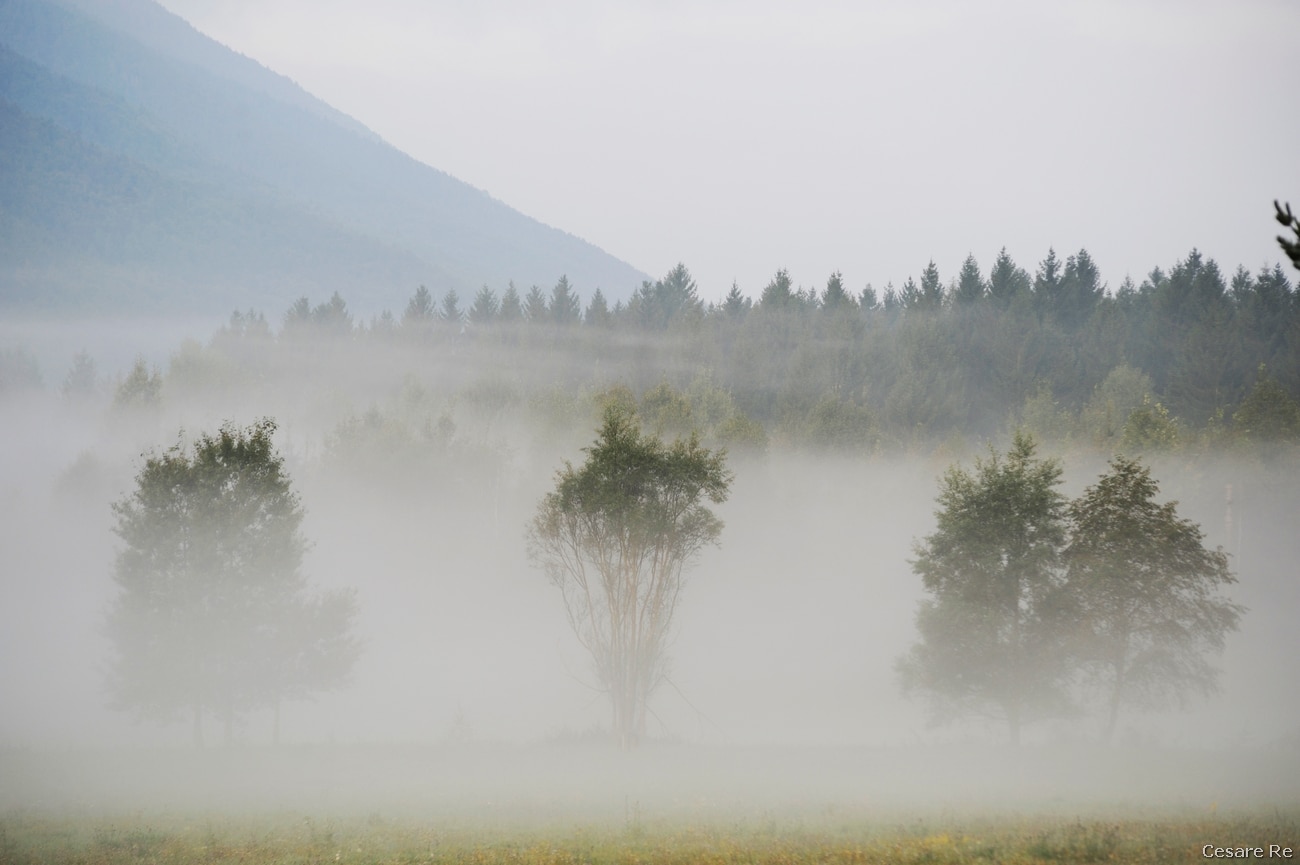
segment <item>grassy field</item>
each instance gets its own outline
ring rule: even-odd
[[[1292,849],[1300,864],[1300,750],[1279,747],[1227,750],[1026,747],[870,748],[741,748],[657,746],[626,753],[604,746],[330,746],[75,750],[0,749],[0,865],[39,863],[441,863],[1204,863],[1204,847],[1263,848],[1265,862],[1270,844]]]
[[[624,822],[543,826],[490,825],[468,821],[387,820],[377,814],[361,819],[320,819],[293,813],[254,817],[126,817],[115,819],[34,816],[15,813],[0,817],[0,862],[114,865],[121,863],[660,863],[1170,863],[1207,861],[1203,847],[1263,847],[1266,861],[1287,861],[1278,855],[1267,859],[1271,843],[1290,848],[1300,862],[1300,810],[1261,810],[1253,813],[1174,815],[1145,819],[1071,819],[1056,817],[946,816],[891,820],[846,814],[787,819],[763,815],[693,822],[689,820],[644,820],[633,814]]]

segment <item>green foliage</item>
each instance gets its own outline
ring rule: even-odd
[[[912,566],[930,597],[920,607],[916,619],[921,641],[896,665],[905,691],[926,694],[938,721],[973,713],[1006,720],[1013,742],[1018,741],[1022,723],[1035,718],[1061,714],[1068,708],[1066,659],[1060,638],[1067,610],[1060,602],[1062,582],[1057,565],[1065,537],[1065,498],[1057,491],[1062,471],[1057,461],[1036,459],[1033,439],[1019,432],[1006,455],[991,451],[987,459],[977,460],[972,472],[953,466],[942,478],[936,531],[917,544]]]
[[[1018,423],[1021,428],[1038,440],[1058,443],[1068,441],[1072,431],[1073,419],[1069,412],[1061,408],[1058,402],[1054,397],[1049,384],[1044,381],[1040,381],[1036,392],[1026,400],[1019,413]]]
[[[565,327],[577,324],[581,318],[580,300],[573,291],[566,277],[562,275],[553,288],[548,308],[551,321],[558,326]]]
[[[186,708],[192,713],[196,745],[200,742],[203,712],[213,711],[224,721],[226,741],[232,740],[234,718],[243,711],[342,685],[358,653],[350,632],[356,604],[350,591],[310,596],[300,569],[306,542],[301,533],[302,508],[272,444],[275,422],[265,419],[244,430],[227,423],[217,434],[202,434],[188,450],[180,444],[147,458],[131,494],[112,506],[121,543],[113,574],[118,593],[109,611],[107,631],[115,652],[108,681],[114,707],[167,721]]]
[[[1142,405],[1132,411],[1125,422],[1120,442],[1122,448],[1131,452],[1141,452],[1171,450],[1178,446],[1180,438],[1178,424],[1165,407],[1158,402],[1153,403],[1149,396],[1145,396]]]
[[[507,290],[503,295],[500,310],[500,319],[503,323],[513,324],[524,321],[526,317],[522,301],[513,281],[508,284]]]
[[[758,308],[765,311],[788,310],[795,306],[791,279],[787,270],[781,268],[764,289],[757,304]]]
[[[1024,302],[1030,297],[1032,290],[1032,282],[1026,271],[1016,265],[1003,246],[990,273],[988,284],[988,296],[998,308],[1007,309],[1018,303]]]
[[[161,402],[162,382],[161,374],[155,369],[150,370],[143,358],[137,358],[131,370],[117,388],[114,397],[114,408],[118,410],[130,410],[156,407]]]
[[[692,405],[686,395],[678,391],[666,382],[662,382],[644,394],[641,400],[639,415],[643,423],[655,437],[679,438],[697,431],[698,423],[693,416]]]
[[[803,441],[814,451],[862,454],[870,453],[879,442],[879,434],[872,413],[866,408],[832,394],[827,394],[819,399],[808,414],[803,433]]]
[[[1235,582],[1222,549],[1206,550],[1200,526],[1178,516],[1175,502],[1156,503],[1158,488],[1148,469],[1135,460],[1120,456],[1111,460],[1108,472],[1069,506],[1071,540],[1063,555],[1067,576],[1066,591],[1080,627],[1076,649],[1084,669],[1102,688],[1108,705],[1107,740],[1113,734],[1119,710],[1123,703],[1154,708],[1182,702],[1189,693],[1211,694],[1216,690],[1217,673],[1205,656],[1222,652],[1226,634],[1234,630],[1245,609],[1222,598],[1221,589]]]
[[[557,475],[555,490],[544,496],[528,529],[529,556],[561,592],[571,627],[593,660],[599,684],[612,700],[614,729],[627,749],[644,736],[647,701],[667,674],[666,643],[683,584],[683,571],[705,546],[716,543],[724,524],[705,505],[726,500],[732,479],[723,455],[701,447],[695,436],[669,445],[641,431],[634,416],[616,404],[605,411],[603,424],[581,468],[568,463]]]
[[[452,288],[443,296],[438,318],[445,324],[457,330],[462,323],[464,318],[464,313],[460,307],[459,296],[456,290]]]
[[[429,290],[421,284],[410,299],[402,316],[401,323],[404,330],[408,329],[415,330],[430,325],[436,318],[437,312],[435,303]]]
[[[612,316],[605,297],[600,288],[596,288],[584,316],[584,322],[588,325],[595,328],[608,328],[612,323]]]
[[[1250,392],[1233,415],[1233,426],[1250,440],[1265,443],[1272,443],[1300,438],[1300,406],[1280,384],[1261,369],[1260,374]]]
[[[491,323],[497,318],[500,311],[500,303],[492,289],[485,284],[476,293],[472,304],[467,314],[468,320],[475,325],[485,325]]]
[[[626,315],[632,323],[644,330],[662,331],[673,325],[677,325],[696,320],[703,314],[703,304],[698,297],[696,284],[684,264],[679,263],[662,278],[654,282],[644,282],[634,293],[628,304]]]
[[[961,269],[953,296],[954,302],[959,305],[971,305],[979,302],[984,299],[986,292],[986,287],[974,255],[968,255]]]
[[[1149,400],[1153,387],[1150,377],[1127,364],[1121,363],[1112,369],[1094,392],[1081,414],[1080,421],[1084,433],[1095,446],[1105,451],[1110,451],[1120,442],[1126,423],[1132,414]]]
[[[547,301],[545,295],[537,285],[532,285],[523,301],[523,318],[531,324],[542,324],[549,320]]]

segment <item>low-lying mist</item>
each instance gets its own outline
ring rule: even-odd
[[[524,529],[565,460],[580,462],[595,433],[599,394],[622,385],[638,399],[660,380],[687,392],[701,371],[652,362],[653,345],[631,345],[585,368],[562,350],[509,351],[485,365],[481,351],[341,351],[305,344],[257,371],[257,359],[222,362],[194,343],[175,347],[156,402],[115,406],[113,390],[130,373],[129,360],[103,365],[97,392],[73,399],[54,388],[0,395],[5,437],[0,460],[0,807],[355,808],[557,809],[619,818],[631,802],[663,811],[805,802],[934,806],[981,804],[1068,808],[1079,802],[1262,803],[1300,799],[1300,585],[1295,474],[1235,456],[1177,453],[1148,456],[1162,492],[1232,555],[1232,599],[1249,608],[1221,659],[1221,693],[1177,711],[1122,713],[1114,747],[1097,745],[1104,722],[1100,708],[1027,727],[1023,749],[1007,747],[1005,725],[973,718],[936,728],[921,705],[902,698],[893,664],[917,640],[914,618],[923,590],[909,564],[916,541],[933,531],[937,479],[948,465],[983,454],[984,442],[954,440],[852,453],[816,452],[773,439],[766,448],[732,444],[732,495],[717,511],[727,527],[690,570],[675,622],[668,679],[653,695],[645,745],[621,754],[608,733],[610,708],[554,588],[526,557]],[[128,495],[145,457],[227,422],[245,423],[275,417],[277,441],[305,510],[306,576],[313,589],[355,588],[362,653],[348,687],[282,706],[279,748],[271,748],[272,711],[249,711],[237,720],[234,748],[191,749],[188,723],[150,724],[106,707],[106,611],[115,593],[112,503]],[[1075,495],[1105,469],[1105,454],[1065,452],[1065,493]]]

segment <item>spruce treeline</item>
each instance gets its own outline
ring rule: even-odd
[[[483,286],[467,304],[451,292],[440,298],[421,285],[399,317],[386,312],[367,323],[357,322],[339,295],[313,306],[305,297],[289,308],[277,333],[261,313],[237,313],[212,342],[222,375],[266,380],[264,365],[300,355],[303,364],[325,340],[332,358],[364,359],[387,350],[412,354],[407,367],[429,369],[443,357],[454,359],[455,372],[443,377],[448,388],[504,379],[525,399],[557,389],[592,392],[618,385],[641,397],[663,386],[682,396],[704,380],[734,405],[733,416],[776,446],[860,451],[926,448],[957,438],[975,442],[1022,426],[1043,440],[1106,451],[1160,449],[1239,433],[1259,441],[1300,438],[1300,295],[1280,265],[1228,274],[1196,250],[1170,268],[1110,288],[1086,249],[1062,258],[1052,249],[1031,273],[1002,250],[987,270],[972,256],[947,280],[932,261],[900,286],[851,288],[837,271],[818,287],[801,286],[783,269],[752,297],[734,284],[721,301],[705,302],[687,268],[681,264],[612,305],[599,287],[584,301],[564,276],[551,289]]]

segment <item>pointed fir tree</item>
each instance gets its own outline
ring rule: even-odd
[[[757,304],[758,308],[767,311],[783,311],[792,309],[796,303],[791,279],[786,269],[780,269],[764,289]]]
[[[845,310],[856,311],[857,305],[854,299],[844,288],[842,275],[841,271],[835,271],[828,279],[826,287],[821,296],[821,309],[829,313],[834,313]]]
[[[480,326],[490,324],[497,319],[500,309],[500,304],[493,290],[485,284],[477,291],[472,304],[468,312],[468,319],[473,325]]]
[[[916,308],[931,310],[939,309],[943,304],[944,292],[938,269],[935,263],[932,259],[922,273],[919,289],[919,295]]]
[[[524,318],[531,324],[537,325],[546,324],[549,320],[548,309],[546,297],[542,290],[534,284],[524,298],[523,307]]]
[[[989,298],[998,309],[1009,309],[1018,299],[1030,297],[1032,289],[1032,281],[1025,270],[1017,266],[1003,247],[1000,251],[990,273],[987,286]]]
[[[558,326],[567,327],[578,323],[581,316],[580,300],[572,290],[566,276],[562,275],[553,288],[548,308],[550,320]]]
[[[514,283],[510,281],[505,292],[502,297],[499,313],[499,318],[502,323],[509,324],[516,324],[525,321],[524,307],[518,291]]]
[[[733,281],[731,288],[721,304],[721,311],[726,318],[733,321],[742,321],[752,306],[752,301],[741,292],[737,282]]]
[[[612,323],[612,315],[602,291],[598,286],[592,296],[584,317],[584,324],[594,328],[607,329]]]
[[[968,254],[960,270],[954,294],[954,302],[960,306],[970,306],[978,303],[985,297],[986,289],[978,264],[973,254]]]

